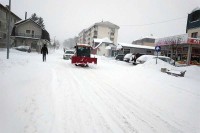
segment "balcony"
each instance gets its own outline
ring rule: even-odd
[[[24,33],[16,33],[15,36],[24,38],[28,38],[39,39],[41,38],[41,35],[28,34]]]

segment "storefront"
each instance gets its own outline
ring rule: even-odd
[[[161,46],[161,54],[166,56],[170,57],[175,60],[182,64],[193,65],[200,65],[200,38],[189,38],[187,34],[182,34],[184,35],[180,35],[168,37],[157,39],[155,43],[157,47],[158,46]]]

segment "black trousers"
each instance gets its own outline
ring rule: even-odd
[[[43,54],[43,62],[46,61],[46,54]]]

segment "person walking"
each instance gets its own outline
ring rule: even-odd
[[[41,54],[43,54],[43,62],[46,61],[46,54],[48,54],[48,50],[46,44],[44,44],[41,50]]]

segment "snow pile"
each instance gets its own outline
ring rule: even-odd
[[[151,58],[153,59],[149,59],[143,64],[142,65],[143,67],[152,68],[158,70],[160,70],[162,68],[167,68],[169,70],[175,68],[174,66],[170,64],[159,59],[157,59],[157,65],[156,62],[156,58]]]

